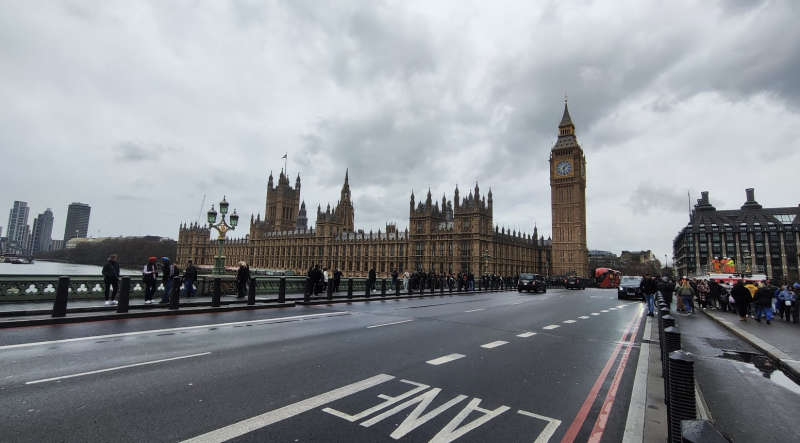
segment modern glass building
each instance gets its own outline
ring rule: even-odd
[[[54,219],[52,211],[48,208],[44,213],[38,215],[34,221],[30,253],[33,254],[40,251],[45,252],[50,250],[50,244]]]
[[[717,210],[709,201],[708,192],[702,192],[702,197],[695,206],[689,222],[673,240],[673,252],[677,275],[695,276],[705,274],[715,257],[733,259],[738,273],[763,273],[769,278],[785,284],[800,280],[798,273],[798,250],[800,243],[800,206],[781,208],[764,208],[754,199],[754,189],[746,189],[746,202],[737,210]]]
[[[15,201],[13,207],[10,212],[6,233],[9,249],[5,252],[20,254],[26,254],[28,247],[27,240],[29,239],[25,232],[28,225],[29,208],[26,202],[20,201]]]
[[[86,238],[88,235],[88,230],[91,207],[87,204],[75,202],[69,205],[67,215],[64,234],[64,243],[73,238]]]

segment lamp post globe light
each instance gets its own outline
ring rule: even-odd
[[[230,226],[226,221],[226,215],[229,208],[229,204],[223,195],[223,199],[219,204],[221,216],[220,222],[216,224],[217,213],[213,204],[207,215],[207,219],[210,228],[214,228],[218,233],[218,254],[214,259],[214,265],[212,271],[212,275],[225,275],[225,257],[223,254],[223,244],[226,237],[226,233],[230,230],[234,230],[238,224],[239,217],[236,213],[236,209],[230,216]]]

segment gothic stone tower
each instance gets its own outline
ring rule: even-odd
[[[268,183],[266,202],[265,220],[268,224],[268,230],[273,232],[290,231],[297,228],[298,216],[298,211],[300,208],[300,190],[301,186],[299,173],[296,180],[295,189],[291,187],[288,176],[282,170],[278,179],[278,185],[273,187],[273,177],[271,172]]]
[[[570,117],[565,97],[565,110],[559,126],[558,139],[550,152],[550,174],[552,217],[552,262],[550,273],[556,275],[565,275],[573,273],[582,277],[588,277],[588,259],[585,192],[586,186],[586,163],[584,153],[575,136],[575,127]]]

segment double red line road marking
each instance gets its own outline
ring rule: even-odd
[[[623,346],[625,345],[625,350],[620,361],[598,417],[591,432],[588,442],[598,443],[601,439],[618,390],[621,378],[627,364],[631,349],[638,331],[643,311],[640,307],[629,323],[621,338],[598,377],[575,418],[560,443],[570,443],[574,442],[587,417],[592,405],[597,398],[601,389]]]

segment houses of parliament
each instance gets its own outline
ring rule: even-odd
[[[558,140],[550,152],[550,175],[553,237],[545,239],[534,226],[532,234],[502,228],[494,223],[492,190],[483,195],[478,184],[464,196],[456,185],[452,199],[434,200],[430,192],[418,201],[412,191],[409,203],[409,226],[402,231],[390,223],[382,230],[366,232],[355,228],[355,209],[352,203],[348,171],[346,171],[338,203],[333,207],[317,208],[315,227],[309,227],[305,202],[301,200],[301,181],[299,173],[292,188],[289,178],[282,170],[276,181],[269,175],[264,215],[251,216],[249,235],[243,239],[226,240],[223,244],[226,267],[235,267],[240,260],[257,269],[290,270],[302,276],[314,265],[330,269],[340,268],[346,276],[366,276],[372,267],[379,276],[387,276],[393,271],[420,269],[442,273],[469,271],[476,274],[489,273],[507,276],[528,272],[547,274],[588,276],[588,250],[586,244],[585,185],[586,181],[585,158],[575,136],[574,127],[565,101],[564,114],[560,123]],[[192,260],[199,266],[212,266],[219,244],[212,240],[210,226],[193,223],[181,225],[178,238],[178,263]]]

